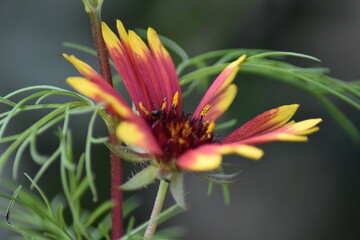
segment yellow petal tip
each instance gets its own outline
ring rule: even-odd
[[[130,30],[129,33],[129,39],[130,45],[133,51],[137,54],[142,57],[145,57],[145,53],[148,49],[146,45],[143,41],[134,31]]]
[[[120,42],[118,38],[115,34],[108,26],[106,23],[102,22],[102,32],[104,40],[105,41],[108,48],[118,48]]]

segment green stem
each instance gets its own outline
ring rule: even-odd
[[[167,190],[169,184],[164,180],[161,180],[160,183],[158,191],[154,205],[151,215],[149,224],[145,232],[144,236],[144,240],[151,240],[156,230],[158,217],[161,212],[166,194]]]

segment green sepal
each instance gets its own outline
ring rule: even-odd
[[[174,199],[178,205],[184,209],[188,208],[187,207],[185,202],[184,189],[183,173],[175,173],[171,176],[170,181],[170,191]]]
[[[111,144],[107,142],[105,142],[105,145],[114,153],[121,158],[126,161],[133,162],[137,163],[142,162],[150,161],[152,159],[149,157],[145,156],[141,156],[132,151],[126,147],[120,146],[116,146]]]
[[[237,172],[229,174],[220,173],[202,172],[197,172],[196,175],[206,181],[217,184],[229,184],[233,183],[240,182],[240,180],[235,178],[242,172]]]
[[[149,165],[149,166],[140,171],[124,184],[119,188],[122,190],[127,191],[136,190],[146,186],[147,185],[151,183],[157,178],[159,170],[159,168],[153,165]]]

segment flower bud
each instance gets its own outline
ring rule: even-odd
[[[102,4],[104,0],[82,0],[83,3],[85,7],[85,11],[89,14],[90,13],[96,13],[100,12]]]

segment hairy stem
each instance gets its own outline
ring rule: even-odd
[[[167,190],[169,184],[164,180],[161,180],[160,183],[158,191],[154,205],[151,215],[149,224],[145,232],[144,236],[144,240],[151,240],[155,232],[157,225],[157,219],[159,215],[161,212],[166,194]]]
[[[97,53],[99,66],[100,66],[100,72],[101,74],[106,80],[110,85],[113,85],[112,81],[112,77],[110,67],[107,50],[106,51],[106,46],[102,35],[101,24],[101,19],[99,11],[94,13],[89,13],[89,18],[90,16],[92,34]]]
[[[110,152],[111,176],[111,190],[112,200],[114,204],[112,211],[112,239],[115,240],[119,239],[123,234],[123,193],[118,186],[121,186],[123,182],[122,161],[120,158],[111,151]],[[117,141],[115,133],[110,133],[110,144],[117,145]]]
[[[112,239],[115,240],[119,239],[123,234],[123,194],[119,187],[123,184],[122,167],[122,161],[117,155],[110,151],[111,179],[111,197],[114,204],[111,211],[112,215]],[[109,84],[113,86],[112,78],[108,56],[105,43],[102,35],[101,26],[101,21],[100,10],[88,13],[90,19],[93,38],[97,53],[98,61],[100,69],[100,73]],[[110,128],[109,133],[110,145],[117,145],[117,139],[115,134]]]

